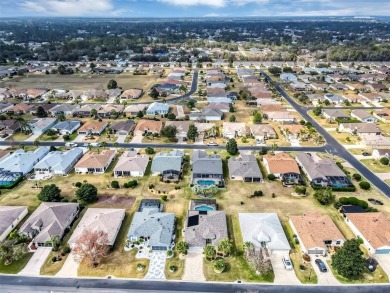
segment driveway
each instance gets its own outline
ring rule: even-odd
[[[145,277],[145,279],[166,279],[164,269],[165,271],[166,258],[167,252],[165,251],[155,251],[151,253],[150,260],[149,268],[147,273]]]
[[[197,282],[202,281],[206,281],[203,271],[203,253],[193,253],[189,252],[186,257],[185,263],[184,272],[182,279],[184,281],[195,281]]]
[[[116,141],[118,143],[125,143],[125,138],[126,140],[127,135],[118,135],[118,137]]]
[[[131,143],[142,143],[143,137],[142,135],[134,135],[133,140],[132,138]]]
[[[40,274],[40,270],[53,248],[49,247],[38,247],[38,249],[36,250],[31,258],[24,268],[19,272],[20,275],[39,276]]]
[[[199,137],[198,136],[195,140],[194,144],[197,145],[204,145],[203,138],[203,136]]]
[[[24,141],[28,142],[33,142],[41,135],[39,134],[33,134]]]
[[[184,110],[183,111],[183,106],[177,105],[176,107],[178,115],[177,118],[180,119],[185,117]]]
[[[387,275],[390,276],[390,256],[389,254],[385,255],[384,254],[382,255],[376,254],[374,257],[378,262]]]
[[[75,143],[79,142],[83,142],[84,139],[86,135],[80,135],[82,134],[79,135],[75,138],[73,142],[77,142]]]
[[[286,270],[283,263],[282,259],[283,255],[279,255],[275,254],[277,255],[271,255],[271,261],[273,269],[275,276],[274,283],[277,284],[301,284],[299,280],[296,276],[294,270]]]
[[[334,276],[329,267],[329,266],[324,257],[319,257],[311,256],[311,263],[314,270],[318,278],[318,284],[325,285],[336,285],[341,283],[334,277]],[[320,272],[320,271],[316,263],[315,264],[315,259],[317,259],[317,258],[321,259],[325,264],[328,270],[327,272]]]
[[[54,276],[58,277],[75,278],[76,278],[78,274],[77,275],[79,264],[74,260],[74,256],[72,252],[68,255],[68,256],[60,271]]]

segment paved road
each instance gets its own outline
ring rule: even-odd
[[[92,279],[88,278],[70,279],[47,277],[27,277],[0,275],[0,292],[12,292],[14,288],[20,292],[23,287],[25,292],[35,292],[39,291],[44,292],[87,292],[85,291],[94,292],[222,292],[226,293],[249,292],[257,293],[262,292],[272,292],[285,293],[296,292],[309,293],[313,292],[322,293],[332,293],[336,292],[351,293],[374,292],[378,293],[389,292],[390,288],[390,284],[380,285],[357,285],[331,286],[309,285],[293,285],[253,284],[196,282],[161,281],[139,280],[111,279]]]
[[[327,143],[325,150],[344,159],[351,164],[351,166],[359,172],[363,176],[368,180],[379,190],[386,196],[390,199],[390,186],[388,185],[379,178],[349,152],[331,135],[313,118],[307,113],[310,108],[299,105],[278,83],[274,82],[274,85],[276,89],[293,107],[304,119],[312,124],[315,128],[325,139]],[[272,78],[263,71],[260,72],[268,79],[272,81]]]

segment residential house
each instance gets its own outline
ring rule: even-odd
[[[135,128],[135,124],[134,120],[128,119],[129,120],[115,122],[111,123],[109,127],[112,131],[114,134],[123,135],[129,135],[133,132]]]
[[[239,221],[243,243],[251,242],[256,249],[264,247],[267,248],[270,254],[275,254],[283,256],[288,256],[291,248],[280,221],[276,213],[238,213]]]
[[[7,110],[6,112],[9,114],[22,115],[27,113],[31,111],[34,107],[33,105],[22,103],[20,103],[13,106],[6,108]]]
[[[287,141],[296,141],[300,139],[300,138],[304,136],[305,127],[303,125],[297,124],[285,124],[280,126],[281,131],[285,137]]]
[[[228,163],[229,175],[231,180],[239,180],[245,182],[250,182],[259,183],[263,182],[263,178],[256,157],[252,155],[242,155],[237,158],[229,158]]]
[[[108,95],[108,99],[116,100],[116,99],[121,95],[122,91],[120,88],[116,88],[114,89],[110,89],[106,90],[106,92]]]
[[[338,91],[347,91],[349,89],[348,86],[344,85],[346,84],[340,83],[334,83],[336,84],[332,84],[329,86],[331,90],[332,89]]]
[[[168,114],[170,108],[168,104],[156,102],[154,102],[150,104],[146,111],[146,114],[149,115],[155,116],[156,115],[163,115]]]
[[[50,152],[40,161],[34,166],[34,172],[37,174],[43,174],[60,175],[64,176],[68,174],[83,155],[83,150],[80,148],[74,148],[67,151],[61,152],[63,151],[56,151]]]
[[[372,153],[372,156],[376,159],[378,160],[382,158],[382,157],[386,157],[390,159],[390,149],[374,149]]]
[[[107,126],[108,125],[107,122],[101,121],[88,121],[78,129],[78,134],[81,135],[101,135],[101,134]]]
[[[116,151],[112,150],[103,150],[99,153],[93,152],[87,152],[78,162],[75,166],[75,172],[78,174],[102,174],[106,171],[109,166],[115,159]]]
[[[299,167],[296,161],[287,154],[281,152],[274,155],[267,154],[263,156],[263,163],[266,169],[268,174],[272,174],[286,184],[295,183],[300,183],[301,179]]]
[[[216,125],[213,123],[203,123],[195,122],[194,124],[197,129],[198,133],[198,137],[199,136],[203,138],[215,137],[217,134]]]
[[[362,122],[367,123],[375,123],[379,120],[371,114],[370,115],[367,111],[360,109],[355,109],[351,111],[351,117],[352,117]]]
[[[374,117],[379,118],[377,119],[385,123],[390,123],[390,108],[385,108],[378,110],[374,110],[374,114],[373,112]]]
[[[372,135],[360,134],[361,140],[361,141],[366,147],[379,148],[389,148],[390,146],[390,137],[388,137],[380,135]]]
[[[102,208],[88,208],[72,234],[68,242],[71,249],[75,247],[79,239],[88,232],[101,232],[106,233],[108,242],[105,244],[111,247],[115,245],[114,244],[126,214],[124,209]]]
[[[173,248],[175,236],[175,214],[162,212],[163,207],[159,200],[153,200],[143,199],[140,204],[138,211],[134,213],[131,225],[128,232],[127,238],[128,244],[143,239],[145,242],[143,246],[147,249],[155,251],[166,251]]]
[[[371,103],[377,104],[381,102],[382,100],[383,99],[381,94],[377,93],[359,93],[359,96],[363,98],[367,101]]]
[[[263,112],[263,117],[271,121],[280,122],[293,122],[295,121],[295,117],[287,111],[271,111],[269,112]]]
[[[216,109],[224,113],[228,113],[230,110],[230,105],[227,103],[211,103],[204,108],[206,110],[212,109]]]
[[[29,247],[32,249],[44,246],[52,247],[51,241],[55,237],[62,239],[67,229],[69,229],[79,212],[79,204],[77,203],[42,202],[21,227],[18,231],[21,233],[32,239],[32,246]]]
[[[125,108],[124,113],[128,114],[132,116],[135,116],[140,112],[144,113],[142,112],[145,110],[146,104],[133,104],[135,105],[130,105]]]
[[[207,100],[208,103],[213,104],[219,104],[224,103],[229,105],[229,107],[234,104],[234,103],[231,98],[212,97],[208,97]]]
[[[162,181],[167,182],[175,182],[179,181],[182,173],[182,169],[183,159],[184,153],[179,150],[174,150],[170,152],[160,152],[156,154],[153,158],[151,167],[151,171],[153,176],[161,176]]]
[[[142,89],[138,89],[134,88],[135,89],[129,89],[124,91],[120,97],[121,100],[126,99],[136,99],[140,98],[143,93],[143,91]]]
[[[0,185],[10,185],[18,181],[22,177],[26,175],[32,171],[33,167],[49,153],[49,147],[41,147],[33,151],[25,152],[24,150],[20,149],[16,151],[10,155],[6,157],[1,159],[0,164]]]
[[[0,206],[0,242],[4,241],[11,231],[15,229],[17,226],[23,219],[28,213],[28,208],[25,206]]]
[[[189,118],[189,120],[194,121],[218,121],[222,120],[223,116],[223,112],[217,109],[205,109],[201,112],[194,112],[190,113]]]
[[[271,124],[252,124],[250,127],[250,133],[255,139],[257,144],[264,144],[266,140],[276,138],[277,136],[275,131]]]
[[[30,121],[29,120],[29,125],[32,132],[37,135],[41,135],[44,133],[56,124],[57,120],[56,118],[36,118]]]
[[[62,113],[66,116],[70,116],[74,114],[80,107],[79,105],[75,104],[74,105],[70,104],[58,104],[49,110],[50,115],[55,116],[60,115],[58,114]]]
[[[329,94],[331,93],[324,95],[324,100],[327,100],[332,104],[339,106],[343,105],[341,104],[347,99],[342,96],[334,94]]]
[[[117,118],[124,110],[124,106],[119,104],[105,104],[101,106],[97,111],[98,116],[102,118]]]
[[[135,151],[125,151],[119,158],[117,163],[114,169],[114,177],[141,177],[145,176],[145,172],[149,162],[149,156],[145,155],[140,155]]]
[[[59,122],[52,127],[51,129],[55,130],[56,131],[62,135],[70,135],[74,133],[81,125],[81,121],[77,120],[64,120],[66,121]]]
[[[353,185],[349,179],[346,175],[337,165],[333,160],[327,158],[316,160],[310,155],[306,153],[301,152],[296,155],[296,160],[298,164],[306,175],[310,183],[316,186],[328,187],[353,187]]]
[[[333,120],[348,120],[350,119],[349,115],[345,114],[342,110],[338,109],[323,109],[322,114],[325,118]]]
[[[202,211],[204,210],[190,210],[187,212],[187,216],[184,229],[184,240],[189,246],[190,251],[198,252],[202,252],[204,247],[207,245],[212,245],[217,247],[221,240],[228,238],[228,234],[227,225],[226,215],[224,211],[210,210]]]
[[[225,138],[229,138],[227,139],[234,138],[245,136],[247,135],[247,131],[246,128],[245,123],[233,122],[223,122],[222,135]]]
[[[165,126],[172,126],[176,127],[177,132],[176,136],[178,137],[176,138],[186,139],[187,137],[187,133],[189,129],[190,123],[189,121],[167,121],[165,124]]]
[[[101,106],[100,104],[83,104],[82,106],[77,109],[73,112],[73,116],[82,117],[91,117],[94,111],[96,111],[97,114],[97,112]]]
[[[12,119],[8,119],[6,120],[0,120],[0,128],[1,134],[5,134],[12,135],[20,131],[21,129],[21,125],[22,125],[21,121],[16,120]]]
[[[297,76],[291,73],[284,73],[280,74],[280,79],[285,82],[293,83],[297,83],[298,81],[298,80]]]
[[[347,224],[358,238],[363,240],[363,244],[367,249],[371,255],[374,254],[390,254],[390,221],[386,218],[384,214],[380,212],[376,212],[372,213],[345,213],[345,220]]]
[[[191,158],[192,171],[191,178],[191,183],[201,185],[213,185],[224,186],[222,161],[219,155],[215,154],[208,155],[205,151],[195,150]]]
[[[321,214],[317,212],[315,213],[306,213],[300,216],[290,216],[289,223],[299,242],[302,252],[309,255],[326,255],[329,247],[340,247],[344,244],[345,240],[344,236],[342,234],[329,216]]]
[[[341,132],[346,132],[351,134],[352,135],[356,135],[360,136],[363,135],[376,136],[381,135],[381,131],[379,127],[376,124],[372,123],[367,123],[361,122],[363,123],[340,123],[338,130]]]
[[[163,123],[162,121],[146,120],[139,120],[134,130],[134,134],[136,135],[140,135],[150,133],[155,133],[159,134],[161,131],[163,127]]]
[[[324,92],[328,90],[329,89],[329,85],[325,83],[311,83],[310,85],[312,89],[320,91],[324,91]]]

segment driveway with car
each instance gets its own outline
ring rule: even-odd
[[[29,261],[26,265],[19,273],[20,275],[39,276],[40,274],[40,270],[53,248],[49,247],[38,247]]]
[[[274,282],[276,284],[300,284],[300,282],[298,278],[297,278],[295,274],[294,269],[290,270],[286,269],[282,260],[283,256],[281,255],[274,254],[270,256],[275,277]]]
[[[336,285],[341,283],[334,277],[334,276],[325,258],[321,257],[319,257],[311,256],[311,264],[318,278],[318,284],[325,285]],[[322,260],[325,265],[327,268],[327,272],[321,272],[318,266],[315,262],[315,258],[316,260],[317,258]]]

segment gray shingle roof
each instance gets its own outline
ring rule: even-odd
[[[241,157],[237,158],[230,158],[228,159],[228,163],[229,173],[232,178],[232,176],[247,177],[251,177],[262,178],[262,175],[255,156],[251,155],[242,155]]]
[[[345,173],[330,159],[322,159],[318,161],[314,161],[312,157],[305,153],[297,153],[296,158],[311,178],[323,178],[325,179],[330,176],[335,176],[346,177]]]
[[[183,159],[183,152],[178,150],[174,150],[171,152],[161,152],[156,154],[153,159],[151,169],[152,172],[161,172],[168,170],[175,170],[180,172]]]
[[[23,206],[0,206],[0,236],[10,227],[15,220],[19,218],[21,221],[20,217],[27,209],[27,207]]]
[[[219,155],[214,154],[212,155],[207,155],[206,151],[202,151],[196,150],[193,154],[191,158],[192,163],[192,167],[193,173],[214,174],[223,174],[222,161]]]

